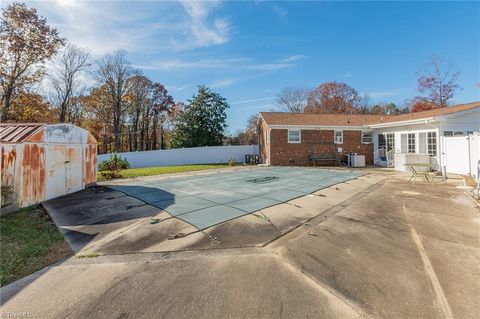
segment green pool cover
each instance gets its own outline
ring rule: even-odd
[[[149,204],[165,210],[174,216],[200,229],[204,229],[231,219],[244,215],[303,196],[327,187],[356,178],[362,174],[357,172],[329,170],[325,169],[288,167],[264,167],[186,176],[165,178],[161,177],[140,182],[134,181],[120,185],[110,185],[109,187],[123,192],[130,196],[135,197]]]

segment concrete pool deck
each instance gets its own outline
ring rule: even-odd
[[[87,190],[46,202],[44,206],[59,227],[74,250],[78,252],[109,254],[136,252],[168,251],[195,248],[228,247],[245,245],[245,239],[250,246],[263,245],[335,205],[358,192],[363,190],[379,179],[359,172],[319,169],[297,168],[252,168],[232,171],[224,171],[208,174],[197,174],[177,175],[170,178],[154,177],[131,180],[123,180]],[[253,179],[263,180],[271,175],[277,179],[256,185],[248,182]]]
[[[94,258],[71,258],[14,283],[2,289],[2,313],[26,312],[38,318],[113,318],[150,318],[154,317],[175,318],[255,318],[479,318],[480,274],[479,211],[472,200],[456,187],[461,183],[455,180],[430,184],[420,182],[408,184],[408,174],[372,170],[369,174],[272,207],[190,234],[172,218],[152,225],[148,205],[142,205],[119,191],[90,192],[89,197],[97,203],[98,211],[106,211],[105,217],[97,216],[87,209],[82,212],[95,223],[96,231],[91,229],[92,240],[80,251],[98,251],[101,256]],[[114,217],[115,206],[108,202],[122,200],[132,208],[124,210],[131,219]],[[114,218],[112,224],[125,223],[124,227],[109,232],[108,218]],[[183,231],[185,236],[165,238],[165,233],[175,234]]]

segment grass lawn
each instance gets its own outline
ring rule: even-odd
[[[123,178],[145,176],[156,175],[174,173],[178,173],[185,172],[202,170],[218,168],[223,168],[228,166],[228,164],[197,164],[195,165],[190,165],[168,166],[155,167],[143,168],[138,168],[122,170],[121,174]],[[100,174],[102,173],[98,172],[97,177],[97,181],[102,181],[107,180]]]
[[[28,275],[48,265],[72,255],[73,253],[68,244],[64,241],[63,236],[58,230],[47,214],[40,205],[23,209],[17,212],[4,216],[0,216],[0,285],[2,286]]]

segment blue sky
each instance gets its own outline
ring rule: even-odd
[[[283,86],[293,86],[313,88],[326,81],[343,81],[371,97],[372,102],[394,102],[400,104],[406,99],[416,95],[416,72],[426,66],[430,58],[435,55],[452,64],[454,69],[461,72],[460,83],[462,90],[455,93],[454,102],[459,103],[480,100],[480,22],[480,2],[336,2],[210,1],[206,2],[126,1],[60,1],[31,1],[26,4],[36,7],[43,16],[74,44],[87,49],[96,57],[118,49],[125,49],[131,62],[153,80],[165,84],[176,100],[185,100],[195,94],[197,84],[206,84],[229,100],[231,107],[228,112],[229,133],[244,127],[248,117],[252,114],[274,108],[275,96]]]

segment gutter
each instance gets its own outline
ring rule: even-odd
[[[372,128],[376,128],[391,127],[405,125],[423,124],[427,124],[436,119],[433,117],[429,117],[431,118],[426,118],[414,120],[410,120],[393,122],[384,123],[368,125]]]

